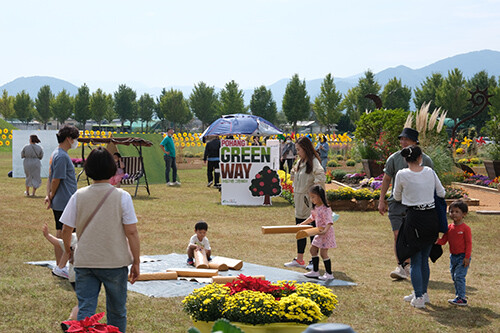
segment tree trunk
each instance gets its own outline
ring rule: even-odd
[[[271,205],[271,200],[270,195],[265,195],[264,198],[264,205]]]

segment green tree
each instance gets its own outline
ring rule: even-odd
[[[308,119],[310,115],[310,98],[307,92],[305,80],[301,82],[299,78],[298,74],[295,74],[287,85],[283,98],[282,103],[282,109],[285,114],[288,121],[292,123],[292,128],[293,132],[296,132],[297,126],[297,122],[303,120]]]
[[[203,82],[199,82],[194,88],[189,98],[189,105],[192,111],[197,118],[201,121],[204,128],[210,124],[218,118],[218,114],[219,104],[218,95],[215,91],[214,87],[209,87]]]
[[[90,104],[90,94],[88,86],[84,83],[79,89],[75,97],[74,114],[74,119],[83,126],[81,128],[85,130],[85,127],[87,120],[91,119]]]
[[[136,92],[129,87],[124,84],[120,84],[117,90],[114,94],[114,106],[116,113],[120,119],[122,128],[123,128],[125,121],[128,120],[132,123],[136,106]]]
[[[183,125],[188,123],[192,118],[192,114],[188,106],[188,102],[184,99],[182,91],[171,89],[161,96],[159,107],[160,113],[162,113],[165,119],[169,121],[175,125]]]
[[[358,108],[356,103],[359,92],[359,88],[357,85],[356,87],[350,88],[347,93],[343,100],[342,100],[340,108],[345,111],[345,114],[349,121],[350,125],[346,125],[345,127],[355,128],[355,123],[359,120],[360,116],[360,111]],[[346,119],[343,119],[343,122],[346,123]]]
[[[98,123],[100,129],[100,127],[102,122],[105,118],[107,112],[109,108],[108,103],[108,95],[99,88],[94,92],[90,98],[89,108],[90,110],[91,116],[94,121]]]
[[[17,119],[24,122],[28,125],[30,121],[34,119],[34,114],[33,101],[29,95],[25,90],[23,90],[17,94],[14,100],[13,105]]]
[[[467,103],[467,99],[469,98],[469,94],[465,86],[466,85],[466,81],[459,69],[455,68],[454,70],[448,72],[448,75],[438,90],[436,96],[436,105],[441,108],[448,111],[447,116],[454,120],[455,125],[461,117],[465,114]]]
[[[434,73],[429,77],[427,77],[420,87],[415,89],[415,96],[413,100],[415,105],[416,109],[420,109],[423,103],[431,102],[429,110],[432,112],[436,107],[436,95],[438,90],[444,81],[443,76],[439,73]]]
[[[354,125],[351,121],[348,115],[346,114],[342,114],[337,124],[337,128],[336,128],[339,134],[340,133],[351,132],[355,130],[355,126]]]
[[[154,100],[149,94],[145,93],[139,98],[138,105],[138,112],[139,118],[141,121],[141,132],[144,130],[143,127],[144,122],[146,122],[146,131],[148,131],[148,122],[152,120],[153,115],[155,108],[155,102]]]
[[[219,115],[235,114],[240,113],[247,113],[247,110],[244,105],[244,101],[243,97],[244,95],[243,90],[240,90],[238,84],[233,80],[226,84],[224,88],[220,93],[220,102]]]
[[[54,98],[49,85],[43,85],[40,89],[35,100],[35,106],[37,113],[36,117],[40,122],[44,124],[44,128],[46,131],[48,122],[52,116],[51,105],[53,98]]]
[[[387,84],[385,85],[381,96],[383,107],[387,109],[395,109],[400,108],[406,110],[410,109],[409,103],[411,98],[411,88],[402,85],[401,80],[394,77],[393,79],[389,80]]]
[[[277,111],[276,103],[273,99],[272,92],[263,85],[258,88],[255,88],[250,102],[250,108],[253,115],[259,116],[273,123],[274,123],[276,119]]]
[[[321,86],[321,90],[320,94],[316,97],[314,102],[313,109],[317,119],[320,124],[327,127],[327,131],[331,134],[331,131],[334,124],[338,123],[342,114],[341,112],[340,103],[342,98],[342,94],[336,90],[333,77],[330,73],[326,75]]]
[[[14,118],[15,116],[15,112],[13,104],[14,104],[14,98],[13,96],[9,96],[7,90],[4,89],[2,93],[2,97],[0,99],[0,115],[2,115],[4,119],[9,120]]]
[[[497,86],[495,76],[489,76],[486,71],[480,71],[474,75],[471,79],[467,81],[466,86],[467,90],[474,92],[477,88],[480,90],[488,89],[488,93],[490,96]],[[490,118],[489,113],[489,106],[487,106],[484,111],[479,114],[465,123],[465,127],[475,126],[478,134]],[[463,117],[467,117],[475,113],[479,108],[473,108],[471,102],[468,102],[467,105],[466,112]]]
[[[64,123],[68,118],[70,118],[73,112],[73,101],[71,97],[64,88],[57,96],[53,101],[51,106],[53,115],[58,122],[58,129],[60,124]]]
[[[107,108],[104,117],[104,119],[110,124],[115,120],[113,119],[117,118],[117,115],[114,108],[114,102],[113,95],[111,94],[107,94],[106,96]]]
[[[366,110],[370,111],[375,109],[374,102],[370,99],[364,97],[369,94],[373,94],[378,96],[381,88],[379,84],[375,80],[374,73],[370,70],[365,71],[365,77],[359,79],[356,91],[358,93],[355,95],[356,99],[356,109],[361,113],[366,111]]]

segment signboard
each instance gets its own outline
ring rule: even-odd
[[[246,140],[221,140],[220,157],[221,191],[221,203],[224,205],[270,205],[272,196],[280,195],[281,189],[279,178],[275,170],[279,167],[279,163],[273,162],[272,156],[279,155],[279,147],[273,146],[247,146]]]

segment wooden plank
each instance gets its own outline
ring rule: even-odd
[[[206,254],[206,251],[203,249],[199,250],[196,250],[194,251],[195,267],[200,269],[204,269],[209,268],[208,261]]]
[[[215,276],[213,277],[212,278],[213,282],[219,284],[224,284],[232,282],[237,279],[238,279],[238,276]],[[253,275],[255,276],[251,276],[251,277],[265,280],[265,276],[263,275]]]
[[[192,269],[186,268],[170,268],[166,270],[168,271],[166,272],[176,272],[179,278],[180,277],[208,277],[217,276],[219,272],[215,269],[204,269],[190,268]]]
[[[227,265],[223,263],[219,263],[209,262],[208,264],[208,268],[213,269],[217,269],[219,271],[228,271],[228,269],[229,269]]]
[[[307,230],[302,230],[296,233],[296,239],[300,239],[305,238],[319,234],[320,231],[318,227],[313,227],[315,228],[305,229]]]
[[[500,215],[500,211],[488,210],[479,210],[475,212],[478,214],[491,215]]]
[[[240,270],[243,266],[243,261],[241,260],[224,257],[219,256],[215,256],[217,257],[212,258],[212,263],[220,264],[224,263],[223,264],[227,265],[228,268],[234,270]]]
[[[141,281],[160,280],[174,280],[178,277],[176,272],[154,272],[152,273],[141,273],[138,278],[137,281]]]
[[[312,228],[312,226],[308,225],[284,225],[282,226],[262,226],[262,233],[265,234],[273,234],[292,233],[296,233],[301,230]]]

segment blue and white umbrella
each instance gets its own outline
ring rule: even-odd
[[[243,114],[233,114],[229,115],[225,115],[215,121],[202,133],[201,138],[208,136],[219,135],[227,135],[242,134],[254,136],[266,136],[282,134],[284,133],[270,122],[258,116]]]

